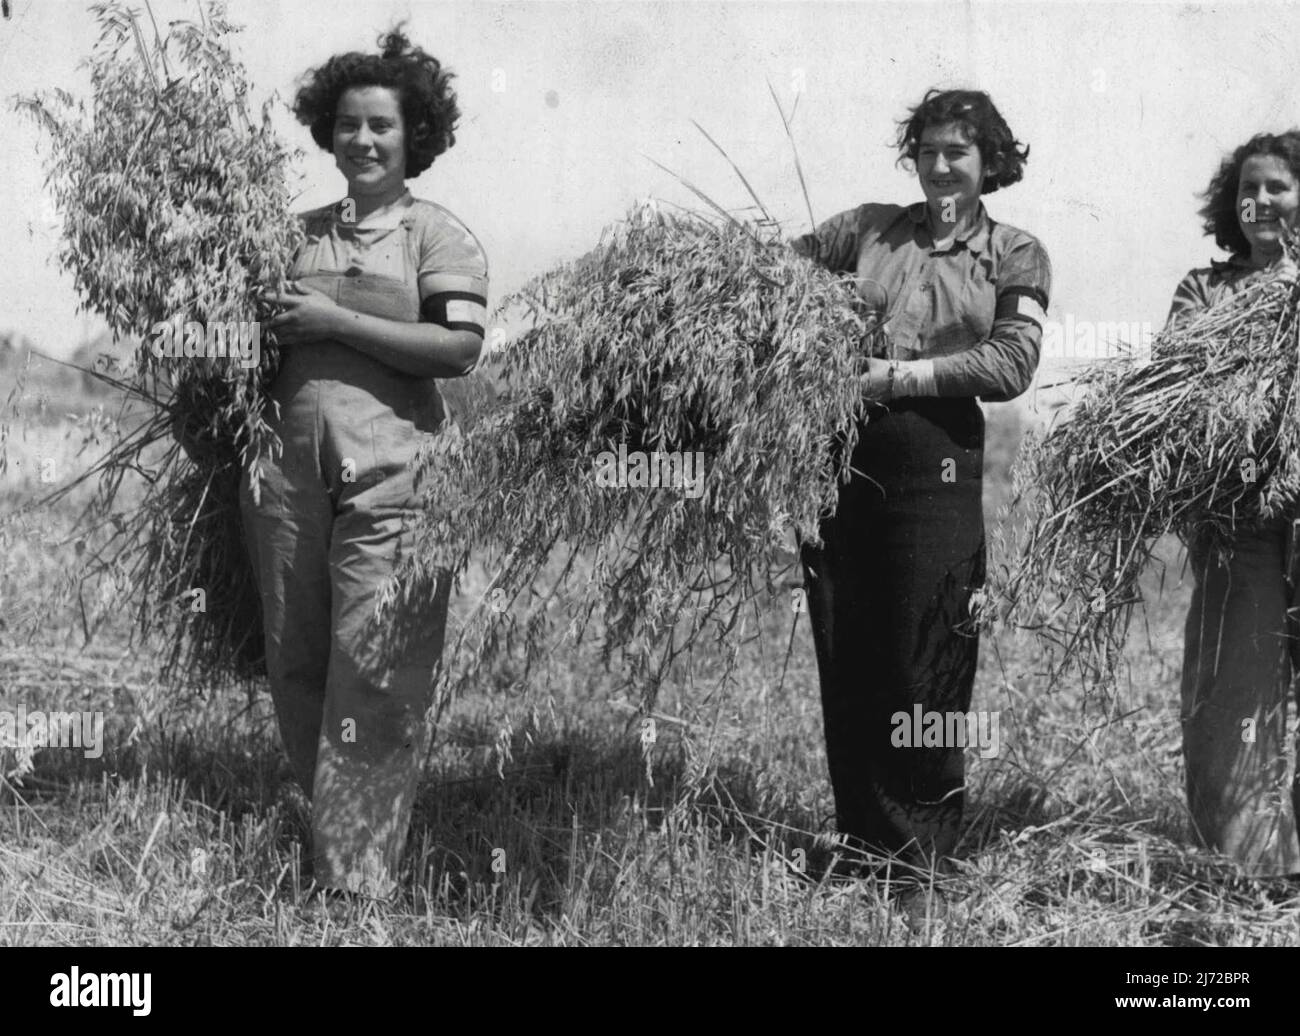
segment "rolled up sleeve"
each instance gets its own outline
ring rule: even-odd
[[[943,397],[979,397],[988,402],[1005,402],[1019,396],[1030,386],[1039,362],[1042,331],[1050,296],[1051,266],[1046,251],[1037,240],[1022,233],[1009,248],[998,267],[995,316],[989,334],[975,346],[956,354],[938,357],[933,360],[936,393]]]

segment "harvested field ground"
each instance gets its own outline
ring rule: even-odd
[[[106,722],[103,755],[92,760],[76,749],[43,749],[21,785],[0,789],[0,944],[282,945],[323,944],[615,944],[1294,945],[1300,942],[1300,893],[1236,880],[1228,863],[1192,848],[1185,810],[1177,701],[1182,619],[1188,597],[1171,543],[1166,587],[1130,644],[1130,686],[1121,702],[1084,706],[1077,693],[1044,694],[1032,641],[1009,635],[985,638],[973,708],[1000,712],[1001,752],[993,759],[968,751],[969,803],[954,905],[946,921],[914,934],[896,914],[879,884],[818,882],[798,872],[833,826],[812,643],[805,615],[799,615],[786,677],[779,680],[794,613],[783,598],[756,616],[740,679],[726,696],[662,696],[649,777],[629,710],[615,702],[615,679],[580,651],[551,661],[552,711],[512,708],[506,671],[485,673],[481,692],[456,703],[445,720],[418,801],[401,902],[331,913],[307,900],[299,873],[307,825],[301,797],[288,783],[267,694],[164,692],[147,648],[126,646],[127,619],[112,599],[62,603],[42,619],[35,605],[76,559],[61,539],[75,511],[73,502],[0,545],[0,708],[103,710]],[[41,455],[59,449],[61,471],[78,463],[68,422],[10,429],[10,458],[24,461],[0,477],[0,514],[30,500]],[[1013,409],[991,411],[987,496],[992,521],[1019,433]],[[707,660],[696,676],[707,687]]]

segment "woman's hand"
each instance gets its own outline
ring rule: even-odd
[[[875,357],[867,357],[867,371],[859,377],[864,397],[870,402],[883,403],[892,398],[892,380],[890,376],[890,365],[889,361]]]
[[[267,324],[267,328],[275,333],[279,344],[294,344],[334,337],[339,327],[339,316],[341,309],[332,299],[320,292],[299,285],[291,280],[288,293],[264,295],[265,301],[283,307],[284,311],[271,319]]]

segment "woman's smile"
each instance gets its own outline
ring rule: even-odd
[[[978,206],[985,174],[979,149],[964,126],[955,122],[925,128],[921,136],[916,163],[920,183],[935,219],[952,224],[972,217]]]
[[[1251,248],[1251,258],[1255,265],[1262,266],[1272,261],[1281,252],[1281,240],[1286,225],[1294,225],[1300,206],[1300,185],[1285,161],[1274,155],[1252,155],[1242,164],[1237,193],[1237,209],[1240,228]]]
[[[382,204],[398,197],[405,191],[406,153],[405,127],[398,96],[394,90],[380,86],[348,88],[340,97],[334,125],[334,152],[337,166],[348,182],[349,194],[355,198],[363,198]]]

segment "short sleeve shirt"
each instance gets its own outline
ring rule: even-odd
[[[372,217],[356,222],[348,221],[341,203],[310,211],[303,216],[306,239],[292,269],[295,280],[315,276],[340,278],[345,287],[351,278],[359,290],[335,300],[352,308],[393,319],[419,320],[421,305],[432,296],[449,296],[448,317],[462,316],[481,328],[485,322],[489,267],[483,248],[465,224],[445,208],[430,201],[414,198],[408,190],[397,202]],[[397,307],[402,312],[392,312],[395,299],[367,299],[367,295],[389,294],[365,290],[365,286],[387,288],[400,283],[408,287],[408,305]],[[375,312],[371,305],[381,305],[385,312]]]
[[[991,220],[982,204],[972,225],[943,250],[937,249],[928,225],[925,201],[910,205],[866,204],[839,214],[792,243],[795,249],[834,272],[852,274],[866,307],[882,321],[895,358],[935,360],[935,386],[942,397],[979,396],[994,402],[1013,398],[1027,389],[1036,370],[1051,285],[1051,265],[1045,250],[1035,237],[1019,229]]]

